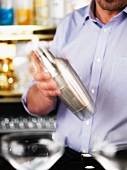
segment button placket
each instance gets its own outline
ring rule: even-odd
[[[108,32],[108,28],[104,28],[103,30],[105,34],[106,33]]]
[[[95,93],[95,89],[91,89],[91,93],[94,94]]]
[[[111,28],[107,27],[108,28],[104,27],[100,30],[100,32],[98,36],[98,40],[95,54],[93,63],[92,68],[92,73],[91,80],[89,88],[90,93],[92,94],[91,96],[94,102],[96,101],[96,96],[99,83],[101,73],[102,69],[103,58],[104,56],[107,43],[108,37],[109,37],[109,33]]]
[[[101,59],[99,58],[97,58],[97,62],[100,63]]]
[[[82,133],[81,146],[81,151],[84,153],[88,153],[89,147],[89,143],[91,130],[92,122],[92,118],[88,120],[86,120],[84,121],[82,129]],[[86,132],[87,130],[87,134]],[[85,143],[84,141],[85,139]]]

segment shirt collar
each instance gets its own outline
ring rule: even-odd
[[[127,6],[126,6],[123,11],[127,14]]]
[[[95,21],[96,19],[94,15],[95,1],[96,0],[91,0],[90,4],[87,9],[84,16],[84,20],[83,24],[85,24],[85,22],[89,19],[91,19]],[[124,12],[127,14],[127,5],[121,13]]]
[[[89,18],[94,19],[95,19],[94,12],[95,0],[91,0],[90,4],[87,9],[84,16],[84,25],[85,23]]]

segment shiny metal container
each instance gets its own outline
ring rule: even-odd
[[[93,114],[94,110],[94,105],[92,100],[85,87],[79,77],[75,71],[66,59],[55,57],[48,51],[44,48],[42,49],[40,48],[36,51],[35,51],[40,61],[46,69],[47,70],[51,73],[52,76],[58,84],[59,87],[62,93],[61,92],[60,98],[64,103],[80,120],[84,120],[84,117]]]

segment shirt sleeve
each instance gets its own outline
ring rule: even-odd
[[[33,116],[38,116],[34,114],[29,111],[26,104],[26,96],[30,87],[32,87],[35,83],[35,81],[33,79],[28,85],[27,89],[25,90],[22,96],[21,100],[24,108],[27,112],[28,113]]]
[[[27,113],[33,116],[37,117],[40,115],[37,115],[29,111],[26,104],[26,98],[29,88],[32,87],[35,83],[35,82],[33,79],[28,85],[27,89],[25,90],[23,94],[21,99],[23,106]],[[58,100],[59,99],[57,99],[55,104],[52,110],[53,111],[57,110],[58,104],[59,103]]]
[[[63,26],[67,25],[65,23],[64,25],[64,20],[66,19],[63,19],[59,24],[57,27],[55,35],[49,46],[49,50],[56,56],[60,56],[58,55],[62,45],[62,40],[64,35],[64,31],[62,30],[64,30]],[[29,111],[26,104],[26,98],[29,88],[35,84],[35,82],[33,79],[28,85],[27,89],[25,90],[23,94],[21,99],[23,104],[23,106],[28,113],[33,116],[38,116],[34,114]],[[58,100],[57,100],[55,105],[53,109],[54,110],[56,109],[57,105],[58,101],[57,103]]]

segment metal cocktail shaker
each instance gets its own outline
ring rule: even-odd
[[[94,105],[92,100],[86,89],[83,84],[79,77],[75,71],[71,66],[67,60],[62,58],[56,57],[53,56],[51,52],[47,51],[44,47],[43,49],[39,48],[35,53],[36,53],[40,61],[46,69],[50,72],[52,76],[58,84],[59,87],[62,93],[61,92],[60,98],[64,103],[76,116],[82,120],[84,120],[84,118],[87,114],[87,116],[93,113],[94,111]]]

